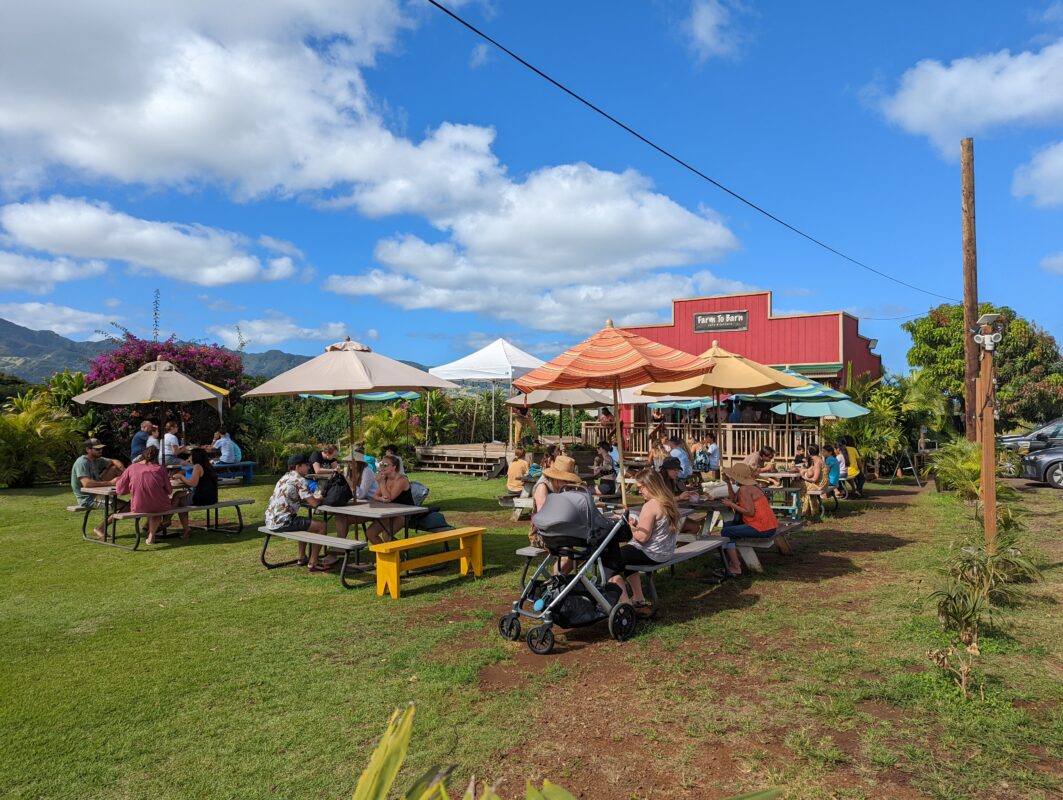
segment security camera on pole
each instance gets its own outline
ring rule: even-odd
[[[997,518],[996,495],[995,384],[993,366],[993,355],[995,347],[1003,338],[998,325],[1001,315],[987,312],[977,320],[977,327],[973,332],[973,340],[980,348],[977,418],[981,448],[981,491],[986,552],[992,555],[996,552]]]

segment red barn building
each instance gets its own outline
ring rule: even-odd
[[[787,366],[817,381],[843,389],[850,366],[854,378],[867,372],[878,378],[882,373],[881,357],[871,351],[876,341],[859,334],[857,318],[843,311],[773,316],[771,291],[673,300],[673,318],[670,323],[626,328],[647,338],[697,355],[710,348],[715,340],[724,349],[768,365],[778,367]]]

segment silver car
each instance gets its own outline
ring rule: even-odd
[[[1063,489],[1063,447],[1051,447],[1051,448],[1036,450],[1024,456],[1021,461],[1020,476],[1035,482],[1045,483],[1057,489]]]

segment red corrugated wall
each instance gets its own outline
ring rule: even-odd
[[[817,315],[769,318],[771,298],[768,292],[747,295],[681,300],[673,302],[674,320],[672,325],[635,327],[629,329],[652,340],[695,354],[700,354],[709,348],[715,339],[725,349],[763,363],[776,365],[837,363],[843,361],[839,348],[843,318],[852,323],[855,334],[856,321],[837,312]],[[733,311],[748,311],[748,331],[695,333],[693,327],[694,313]]]
[[[881,356],[871,352],[868,339],[860,335],[858,331],[858,320],[845,315],[843,327],[843,339],[845,360],[852,363],[852,373],[854,378],[868,372],[877,377],[882,374]],[[845,380],[844,367],[841,379]]]

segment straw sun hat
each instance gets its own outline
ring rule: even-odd
[[[756,483],[756,478],[751,467],[747,464],[740,462],[730,467],[724,467],[721,471],[724,476],[741,485],[752,485]]]
[[[582,480],[576,472],[576,466],[574,458],[567,456],[558,456],[550,467],[543,470],[542,474],[548,478],[580,484]]]

